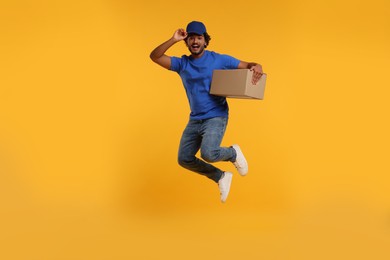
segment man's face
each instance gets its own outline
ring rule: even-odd
[[[189,50],[193,55],[197,56],[202,54],[204,50],[206,42],[205,43],[205,39],[203,35],[190,34],[187,38],[186,40],[187,46]]]

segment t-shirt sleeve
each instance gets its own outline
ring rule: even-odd
[[[237,69],[240,62],[241,61],[231,56],[227,55],[222,55],[224,62],[224,67],[227,69]]]
[[[178,72],[179,73],[181,69],[181,58],[176,57],[172,56],[171,59],[171,65],[169,69],[169,70]]]

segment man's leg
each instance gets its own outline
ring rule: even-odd
[[[220,147],[226,128],[228,120],[228,118],[217,117],[206,120],[202,127],[202,142],[200,150],[201,150],[201,156],[204,160],[208,162],[229,161],[233,163],[238,171],[240,175],[245,176],[248,171],[248,165],[246,160],[239,146],[236,144],[230,147]]]
[[[236,157],[236,151],[231,147],[220,147],[222,140],[224,136],[228,121],[228,118],[220,117],[216,117],[206,120],[202,125],[201,132],[202,136],[201,151],[201,156],[204,160],[208,162],[229,161],[235,161]]]
[[[202,141],[201,131],[204,120],[190,120],[187,125],[183,133],[180,143],[178,157],[178,163],[183,167],[187,169],[203,175],[217,182],[220,180],[223,174],[223,171],[199,159],[195,156],[201,147]]]

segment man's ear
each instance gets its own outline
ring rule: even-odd
[[[187,42],[188,38],[187,36],[185,39],[182,40],[185,42],[186,47],[189,47]]]

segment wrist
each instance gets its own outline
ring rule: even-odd
[[[260,69],[263,67],[259,64],[255,63],[254,63],[253,67],[258,67]]]
[[[173,37],[169,40],[174,44],[180,41],[180,40]]]

